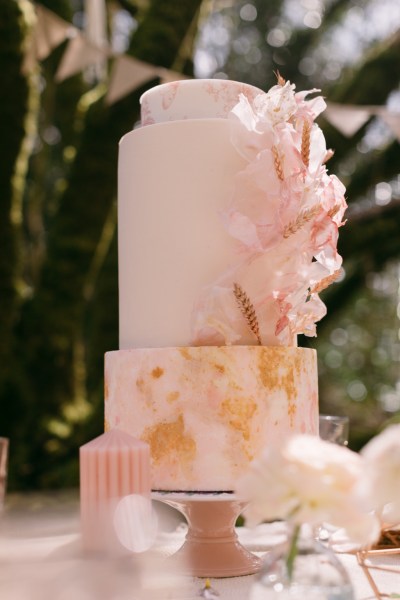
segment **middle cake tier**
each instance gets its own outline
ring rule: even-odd
[[[237,174],[246,167],[247,161],[240,156],[231,142],[231,126],[227,119],[214,118],[160,123],[136,129],[122,138],[119,151],[118,202],[119,276],[119,349],[151,347],[186,346],[193,344],[191,325],[193,310],[204,287],[214,283],[229,267],[240,259],[237,242],[226,232],[220,214],[230,203]],[[250,331],[244,343],[255,343]],[[274,339],[264,338],[264,343],[274,346]]]
[[[119,428],[150,444],[152,465],[152,487],[156,490],[179,491],[234,491],[237,479],[246,469],[251,460],[260,455],[264,447],[294,433],[318,433],[318,404],[316,351],[310,349],[286,347],[235,346],[213,347],[194,347],[133,349],[108,352],[105,358],[105,429]]]

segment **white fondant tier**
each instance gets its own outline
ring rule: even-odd
[[[150,444],[152,463],[152,488],[162,490],[203,491],[233,490],[237,479],[253,458],[260,454],[265,446],[293,433],[317,433],[318,404],[316,352],[310,349],[287,347],[228,346],[224,347],[199,347],[132,349],[106,353],[105,361],[105,417],[106,429],[117,427]]]
[[[168,121],[173,121],[187,119],[210,118],[226,118],[231,110],[237,103],[241,93],[250,101],[254,99],[256,95],[262,93],[260,89],[250,85],[234,81],[210,79],[202,79],[200,80],[186,80],[176,81],[153,87],[141,96],[141,124],[146,125]]]
[[[229,202],[236,173],[245,167],[245,163],[230,142],[229,122],[222,119],[203,119],[157,124],[132,131],[121,139],[119,158],[118,233],[119,243],[119,349],[192,345],[191,326],[192,312],[203,287],[212,284],[238,257],[234,239],[225,231],[220,219],[220,212]],[[265,344],[274,345],[274,335],[262,339]],[[255,343],[250,331],[244,343]]]

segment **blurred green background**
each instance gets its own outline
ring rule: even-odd
[[[9,485],[13,489],[56,488],[78,484],[78,447],[103,431],[103,354],[118,347],[118,312],[116,186],[118,141],[138,120],[140,94],[160,81],[153,79],[109,107],[104,100],[113,59],[109,59],[103,76],[89,68],[57,84],[55,74],[68,43],[67,39],[27,73],[21,69],[35,22],[34,4],[28,0],[0,0],[0,243],[0,391],[1,405],[0,434],[11,439]],[[400,130],[400,2],[393,0],[116,0],[106,2],[108,38],[114,50],[188,76],[237,79],[267,90],[275,81],[276,69],[300,89],[320,88],[328,101],[354,105],[378,105],[397,112],[397,136]],[[319,325],[317,338],[300,342],[318,349],[321,412],[351,416],[351,446],[357,449],[387,423],[400,420],[400,150],[394,131],[378,118],[369,119],[352,137],[346,138],[321,117],[318,121],[335,153],[328,166],[347,185],[348,223],[340,232],[339,251],[344,258],[344,277],[321,295],[328,307],[328,315]],[[49,0],[39,3],[78,28],[85,28],[84,0]]]

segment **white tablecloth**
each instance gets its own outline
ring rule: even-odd
[[[110,557],[87,555],[81,550],[79,527],[79,510],[77,492],[63,494],[11,496],[0,521],[0,600],[120,600],[195,599],[204,585],[204,581],[182,574],[168,558],[183,544],[185,529],[180,516],[166,507],[159,508],[160,531],[153,549],[137,556]],[[400,593],[400,572],[395,572],[396,566],[400,571],[400,555],[374,557],[370,562],[390,570],[369,569],[383,598]],[[254,530],[238,528],[239,539],[249,549],[260,556],[274,545],[282,532],[279,525],[262,525]],[[377,597],[363,569],[358,565],[356,554],[340,552],[339,556],[351,578],[357,600],[369,600]],[[221,600],[246,600],[255,576],[211,580],[211,585],[218,593]]]

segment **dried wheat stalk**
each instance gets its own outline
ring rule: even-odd
[[[233,292],[237,302],[239,308],[241,312],[245,318],[250,329],[255,336],[257,340],[259,345],[262,345],[259,329],[258,321],[254,307],[248,296],[239,284],[234,283],[234,287]]]
[[[340,206],[339,204],[335,204],[328,212],[327,215],[331,218],[332,218],[336,215],[340,208]]]
[[[278,177],[282,182],[284,179],[283,168],[282,161],[277,148],[275,147],[277,146],[273,146],[272,149],[273,154],[274,158],[274,163],[275,169]]]
[[[310,153],[310,146],[311,126],[309,122],[305,120],[303,127],[302,133],[301,152],[302,159],[304,164],[307,168],[309,167]]]
[[[335,271],[335,272],[328,276],[324,278],[311,289],[310,288],[310,293],[320,293],[320,292],[328,287],[339,277],[341,270],[340,268]]]
[[[299,213],[295,221],[292,222],[285,226],[283,233],[283,237],[286,239],[297,232],[300,229],[308,222],[319,212],[320,208],[319,204],[314,206]]]
[[[276,75],[277,83],[278,85],[283,87],[285,85],[286,81],[281,75],[278,69],[275,73],[274,71],[275,77]]]

